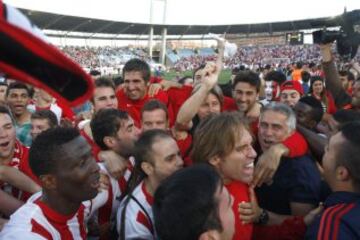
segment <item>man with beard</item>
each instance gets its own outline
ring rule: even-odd
[[[134,154],[135,142],[137,139],[139,134],[138,129],[134,126],[134,122],[126,112],[116,109],[108,108],[110,109],[102,109],[96,113],[90,123],[92,134],[93,132],[93,137],[97,145],[104,151],[112,151],[117,157],[117,163],[119,166],[121,174],[118,178],[114,178],[107,174],[110,180],[110,185],[111,191],[109,191],[109,197],[104,207],[100,208],[97,217],[97,221],[100,228],[100,236],[104,238],[110,227],[110,221],[114,218],[120,202],[119,201],[124,194],[134,164],[131,158]],[[106,172],[106,169],[104,163],[100,163],[101,169]]]
[[[154,193],[161,182],[183,166],[183,161],[180,155],[180,152],[176,142],[167,131],[157,129],[153,129],[145,132],[141,135],[135,146],[135,165],[133,174],[129,186],[129,194],[122,202],[117,214],[117,229],[119,232],[119,238],[124,240],[129,239],[157,239],[155,229],[152,209]]]

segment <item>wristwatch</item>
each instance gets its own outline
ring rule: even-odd
[[[257,224],[262,225],[266,225],[269,220],[269,216],[268,212],[264,209],[262,209],[262,211],[257,222]]]

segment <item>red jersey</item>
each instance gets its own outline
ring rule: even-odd
[[[194,87],[185,85],[180,88],[175,88],[175,87],[168,89],[167,93],[169,97],[169,101],[172,107],[174,113],[175,119],[180,109],[183,104],[191,95],[193,88]]]
[[[163,103],[167,106],[168,109],[170,126],[174,126],[174,114],[171,105],[169,104],[169,100],[168,96],[165,92],[161,90],[153,97],[150,97],[147,93],[142,99],[138,100],[132,100],[127,97],[123,89],[119,89],[116,93],[116,94],[118,101],[118,107],[119,109],[127,112],[132,118],[136,127],[141,128],[141,110],[146,102],[151,99],[156,99]]]
[[[190,149],[192,146],[192,136],[191,134],[187,134],[186,138],[182,139],[177,139],[175,138],[180,151],[181,156],[183,159],[185,167],[186,166],[190,166],[192,165],[192,161],[190,158],[190,152],[188,152],[192,149]]]
[[[225,184],[225,186],[231,195],[234,199],[233,205],[232,207],[235,218],[235,232],[233,238],[233,240],[248,240],[252,239],[253,229],[253,224],[242,224],[241,220],[239,216],[238,208],[240,203],[244,201],[245,202],[250,202],[250,198],[249,194],[248,185],[244,183],[237,181],[232,181],[231,183],[227,184]]]
[[[224,96],[224,100],[222,110],[222,112],[227,111],[236,111],[238,110],[235,100],[232,98]]]

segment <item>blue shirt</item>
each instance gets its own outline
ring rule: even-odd
[[[290,204],[291,202],[311,204],[317,206],[320,201],[321,183],[321,175],[314,161],[307,155],[295,158],[282,158],[279,167],[274,176],[272,185],[263,184],[260,188],[256,188],[256,192],[260,207],[278,214],[292,215]]]
[[[336,239],[343,240],[360,239],[360,194],[356,193],[348,192],[333,192],[327,199],[324,204],[324,211],[320,215],[316,217],[312,224],[308,228],[306,234],[305,239],[316,239],[321,240]]]

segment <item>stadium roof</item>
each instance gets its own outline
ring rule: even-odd
[[[209,33],[221,34],[225,32],[228,34],[242,34],[265,33],[281,32],[294,31],[326,27],[332,27],[339,26],[343,19],[342,15],[330,18],[318,18],[293,21],[267,23],[228,25],[159,25],[157,24],[153,25],[154,29],[154,35],[160,35],[163,28],[166,27],[168,35],[203,35]],[[100,33],[104,34],[123,35],[139,35],[148,34],[151,25],[147,24],[102,20],[90,18],[71,16],[31,10],[25,9],[19,9],[26,15],[41,29],[62,31],[69,32],[79,32],[96,34]],[[360,10],[354,10],[348,13],[353,22],[360,23]]]

